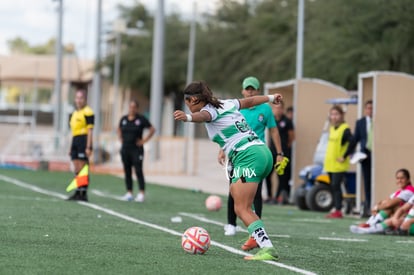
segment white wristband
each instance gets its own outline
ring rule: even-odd
[[[191,122],[192,120],[192,115],[190,114],[186,114],[186,119],[187,117],[186,122]]]
[[[268,98],[270,103],[274,103],[275,99],[275,96],[273,95],[267,95]]]

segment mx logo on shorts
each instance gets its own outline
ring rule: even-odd
[[[234,168],[229,175],[230,178],[239,178],[243,177],[246,178],[256,177],[255,169],[249,168],[234,167]]]

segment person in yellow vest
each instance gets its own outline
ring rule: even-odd
[[[93,148],[92,143],[93,138],[94,116],[94,112],[87,104],[86,91],[82,90],[77,90],[75,94],[75,111],[71,114],[69,123],[70,125],[72,136],[72,142],[69,154],[73,163],[75,175],[77,175],[88,161],[88,160],[92,153]],[[77,200],[88,201],[87,194],[87,185],[77,189],[73,195],[68,198],[68,200]]]
[[[334,105],[329,112],[330,127],[329,130],[329,137],[326,152],[324,163],[324,171],[328,173],[332,190],[334,203],[334,210],[325,217],[330,218],[342,218],[342,194],[341,185],[345,178],[345,173],[348,171],[350,163],[349,156],[352,153],[348,151],[349,144],[352,140],[352,134],[349,125],[345,122],[344,117],[345,114],[342,108],[338,105]]]

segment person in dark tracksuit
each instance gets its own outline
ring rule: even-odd
[[[283,102],[278,105],[272,105],[273,114],[274,114],[279,132],[281,142],[282,150],[285,156],[291,160],[292,153],[292,145],[295,138],[295,134],[293,122],[284,114],[284,106]],[[287,164],[283,175],[277,175],[278,179],[278,186],[274,197],[267,201],[268,204],[288,204],[290,196],[290,189],[291,169],[291,162],[290,160]],[[273,156],[277,155],[277,150],[275,144],[271,139],[269,140],[270,146],[269,146]],[[266,182],[267,190],[271,192],[272,180],[272,173],[266,178]],[[274,157],[274,162],[276,162],[276,158]]]
[[[145,197],[145,181],[143,171],[143,166],[144,150],[143,145],[151,139],[155,132],[155,128],[151,124],[147,118],[138,113],[138,103],[136,100],[132,100],[129,105],[129,109],[128,114],[123,116],[119,122],[118,135],[122,144],[121,149],[121,157],[124,169],[125,181],[127,192],[122,198],[127,201],[133,201],[133,191],[132,168],[134,168],[138,183],[139,191],[134,201],[143,202]],[[148,129],[149,131],[147,135],[143,138],[144,129]]]

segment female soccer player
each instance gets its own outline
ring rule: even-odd
[[[231,169],[228,174],[231,178],[230,192],[234,199],[236,213],[248,229],[249,234],[255,239],[261,249],[254,255],[245,257],[246,260],[278,260],[278,254],[264,228],[263,223],[251,208],[259,183],[269,174],[273,167],[273,160],[272,155],[266,144],[263,143],[251,129],[243,116],[238,110],[251,107],[270,101],[277,104],[281,102],[283,96],[276,94],[267,96],[263,95],[240,99],[220,100],[214,97],[211,90],[204,82],[196,81],[188,85],[184,91],[185,102],[192,114],[187,114],[179,109],[174,112],[175,120],[187,122],[204,122],[210,139],[219,145],[228,157]]]
[[[404,221],[397,222],[398,217],[403,217],[403,213],[405,215],[410,208],[405,209],[401,212],[397,210],[404,206],[414,195],[414,188],[410,179],[410,172],[406,169],[402,168],[402,169],[397,170],[395,176],[398,189],[387,198],[379,202],[373,207],[371,216],[365,223],[358,225],[351,225],[349,230],[353,233],[361,234],[380,233],[384,232],[388,227],[393,226],[397,227]],[[396,218],[393,214],[398,212]],[[394,216],[394,221],[391,220]]]

